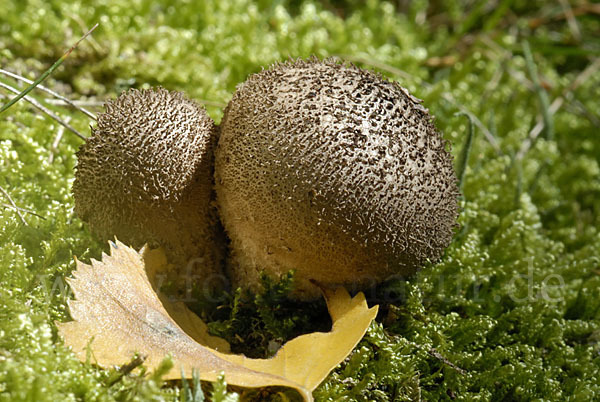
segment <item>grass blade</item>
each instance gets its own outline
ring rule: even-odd
[[[19,208],[9,194],[4,188],[0,186],[0,192],[9,202],[11,207],[13,208],[23,224],[28,227],[28,225],[26,221],[21,213],[21,208]]]
[[[472,147],[474,134],[474,123],[472,118],[470,114],[463,112],[459,112],[454,115],[457,116],[463,116],[467,117],[469,121],[467,139],[466,137],[465,142],[461,150],[460,158],[458,162],[457,172],[457,176],[459,181],[459,188],[462,189],[463,181],[470,152]]]
[[[94,120],[97,120],[96,116],[91,112],[84,108],[76,104],[72,101],[67,98],[48,88],[38,83],[37,88],[66,103],[66,104],[83,113],[90,118]],[[35,82],[28,79],[19,75],[6,70],[0,68],[0,73],[17,80],[25,82],[29,84],[33,85]]]
[[[0,114],[5,111],[17,102],[26,95],[50,75],[57,67],[61,65],[64,61],[78,45],[96,29],[100,25],[97,23],[85,34],[66,52],[47,70],[36,80],[24,90],[20,93],[14,98],[6,104],[0,108]]]

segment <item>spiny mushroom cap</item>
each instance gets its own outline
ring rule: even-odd
[[[318,290],[310,283],[311,279],[327,284],[342,284],[352,287],[363,287],[380,281],[393,274],[410,275],[427,260],[437,260],[451,240],[456,225],[458,189],[451,156],[426,109],[406,89],[371,72],[330,60],[288,61],[251,76],[237,90],[225,111],[215,160],[216,190],[222,221],[232,241],[233,259],[231,268],[238,284],[256,285],[261,269],[274,275],[296,269],[297,297],[310,298],[318,295]]]
[[[204,272],[217,272],[221,252],[215,241],[218,236],[216,210],[211,204],[213,176],[213,155],[216,138],[215,124],[202,107],[182,94],[159,88],[148,90],[129,90],[105,105],[106,111],[98,116],[97,127],[92,129],[92,135],[77,153],[78,160],[73,188],[76,214],[89,224],[92,230],[104,239],[118,239],[136,247],[149,243],[165,247],[169,261],[180,267],[185,266],[192,259],[197,258],[198,265],[204,267]]]

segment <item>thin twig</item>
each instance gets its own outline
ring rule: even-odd
[[[70,100],[68,103],[60,99],[46,99],[45,102],[49,104],[61,106],[69,104],[70,105],[74,105],[80,107],[86,106],[93,107],[101,107],[105,105],[105,101],[91,99],[85,100]],[[205,105],[218,107],[222,108],[226,106],[227,104],[223,102],[209,100],[203,99],[194,99],[199,103]]]
[[[428,354],[444,363],[458,372],[463,375],[467,374],[467,371],[456,365],[450,361],[446,358],[433,347],[426,347],[418,344],[405,338],[402,338],[410,345],[422,350],[426,351]]]
[[[37,88],[53,96],[76,109],[92,119],[96,121],[96,116],[91,112],[82,107],[78,106],[74,102],[52,90],[38,83]],[[33,81],[14,73],[8,71],[0,68],[0,73],[21,81],[25,82],[29,84],[33,84]]]
[[[575,17],[572,9],[568,1],[564,0],[558,0],[562,8],[570,30],[574,39],[579,42],[581,39],[581,32],[579,26]]]
[[[11,206],[12,206],[22,222],[25,226],[29,226],[21,213],[20,209],[13,200],[5,189],[1,186],[0,187],[0,191],[9,202]]]
[[[100,25],[97,23],[86,33],[66,52],[47,70],[36,80],[24,90],[22,92],[18,93],[16,97],[6,104],[0,109],[0,114],[6,110],[18,101],[25,96],[45,79],[59,66],[60,66],[76,47]]]
[[[600,57],[594,59],[575,79],[572,84],[568,87],[568,91],[572,91],[588,80],[588,78],[595,74],[600,68]]]
[[[64,126],[60,126],[58,129],[57,134],[51,146],[50,150],[50,154],[48,158],[48,163],[52,163],[53,162],[55,153],[62,138],[64,133]],[[66,117],[64,121],[68,123],[70,121],[70,117]]]
[[[26,95],[22,97],[24,99],[35,107],[55,120],[60,124],[73,133],[85,141],[87,138],[77,131],[77,130],[67,123],[63,121],[63,120],[32,97]],[[4,88],[14,93],[19,93],[18,90],[4,83],[0,82],[0,87]]]
[[[46,220],[46,218],[32,210],[28,209],[25,208],[3,203],[1,207],[13,209],[16,211],[19,211],[27,213],[34,216],[38,217],[43,220]]]
[[[83,32],[87,31],[88,27],[83,20],[83,19],[76,14],[69,15],[69,17],[73,19],[79,26]],[[102,46],[92,37],[94,36],[90,36],[88,39],[89,42],[92,47],[96,52],[101,53],[102,51]]]
[[[87,106],[92,107],[99,107],[103,106],[106,102],[99,100],[90,99],[86,100],[70,100],[71,103],[79,107]],[[61,106],[69,104],[68,103],[62,100],[58,99],[46,99],[45,102],[49,104]]]
[[[571,12],[573,17],[590,14],[596,14],[600,15],[600,4],[584,2],[581,6],[577,6],[576,8],[571,8]],[[552,15],[544,17],[536,18],[530,20],[529,25],[532,28],[536,28],[549,22],[554,21],[558,21],[570,18],[566,14],[564,8],[561,14],[556,15]]]
[[[136,354],[130,362],[120,367],[116,373],[115,373],[106,380],[109,387],[113,385],[118,382],[122,378],[130,373],[136,368],[143,364],[147,357],[146,355]]]
[[[467,371],[456,365],[450,361],[438,352],[435,348],[431,347],[428,351],[429,354],[434,357],[441,361],[463,375],[467,374]]]

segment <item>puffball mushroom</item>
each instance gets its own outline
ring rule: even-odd
[[[235,285],[253,288],[258,286],[261,271],[274,277],[295,269],[295,296],[303,300],[318,297],[319,291],[312,281],[327,285],[343,285],[354,289],[369,286],[394,275],[410,275],[429,260],[436,261],[451,241],[458,213],[458,187],[452,157],[426,108],[404,88],[369,71],[330,60],[313,59],[284,62],[252,76],[238,87],[224,114],[215,160],[216,193],[221,220],[231,240],[229,268]]]
[[[137,247],[147,244],[164,246],[169,262],[176,267],[178,272],[206,276],[221,271],[223,253],[216,210],[213,203],[213,180],[214,150],[217,134],[214,123],[201,106],[180,93],[159,88],[141,91],[133,89],[123,93],[116,100],[107,102],[105,106],[106,111],[98,116],[97,127],[92,129],[92,135],[77,153],[78,159],[73,187],[76,214],[90,225],[91,230],[104,240],[117,238],[124,243]]]

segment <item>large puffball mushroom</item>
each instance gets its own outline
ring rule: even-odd
[[[313,281],[326,285],[342,285],[356,289],[374,284],[392,275],[410,275],[428,260],[437,260],[451,241],[458,213],[458,187],[452,157],[426,109],[406,89],[369,71],[330,60],[321,61],[314,59],[290,61],[253,75],[238,87],[224,114],[215,162],[216,193],[222,222],[231,240],[229,268],[235,285],[256,288],[262,271],[274,277],[295,269],[296,297],[306,300],[318,296],[319,292]]]
[[[98,116],[97,127],[92,129],[92,135],[77,153],[78,159],[73,187],[76,214],[90,225],[91,230],[104,240],[117,238],[123,242],[136,247],[148,244],[164,247],[169,261],[176,269],[173,273],[193,275],[197,278],[218,274],[221,270],[223,251],[214,199],[213,182],[214,152],[217,133],[214,123],[201,106],[180,93],[159,88],[147,90],[129,90],[105,105],[105,112]]]

